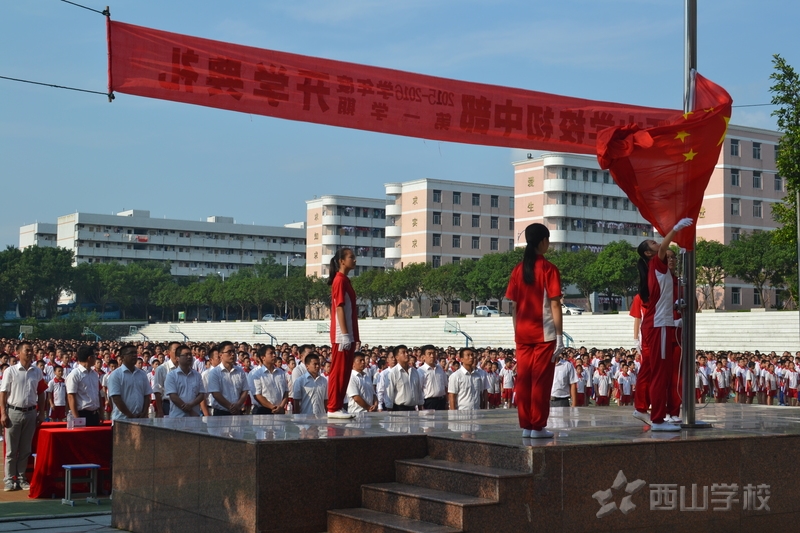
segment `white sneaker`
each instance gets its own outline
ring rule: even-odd
[[[339,419],[349,419],[354,418],[354,414],[349,413],[344,411],[338,411],[334,412],[328,412],[327,415],[328,418]]]
[[[531,430],[530,434],[530,438],[551,438],[555,435],[551,432],[545,429],[541,429],[543,430]]]
[[[651,424],[651,421],[649,416],[648,413],[643,413],[637,410],[634,410],[632,414],[633,417],[647,424]]]
[[[682,423],[682,418],[679,416],[670,416],[665,419],[665,421],[674,424],[678,424],[678,425]]]
[[[680,426],[666,422],[659,423],[651,423],[651,431],[656,432],[675,432],[681,430]]]
[[[522,432],[522,437],[525,438],[530,438],[531,436],[531,430],[525,429],[523,429]]]

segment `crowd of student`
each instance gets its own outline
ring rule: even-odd
[[[330,347],[324,346],[285,344],[276,346],[241,343],[170,343],[165,345],[143,342],[135,344],[136,355],[134,366],[146,376],[150,389],[146,416],[176,416],[242,414],[325,413],[325,381],[330,371]],[[349,412],[415,409],[461,409],[514,407],[515,362],[513,349],[490,348],[390,347],[364,345],[354,363],[345,404]],[[706,401],[789,405],[798,406],[800,354],[746,353],[697,351],[695,387],[697,403]],[[571,369],[557,369],[552,396],[554,403],[567,399],[572,406],[631,406],[641,359],[636,349],[608,349],[566,348],[561,361],[571,363]],[[70,409],[68,399],[69,375],[87,362],[77,360],[80,346],[91,347],[91,369],[97,377],[99,396],[97,408],[92,404],[75,407],[73,416],[78,417],[78,411],[97,411],[97,419],[111,418],[114,404],[109,393],[109,377],[121,364],[117,357],[122,344],[115,342],[102,343],[33,341],[34,364],[41,370],[46,387],[47,417],[52,420],[65,420]],[[190,365],[200,378],[193,383],[177,383],[179,395],[189,403],[202,396],[189,410],[172,409],[174,390],[166,391],[166,381],[170,371],[180,367],[180,347],[190,355]],[[13,341],[0,342],[0,381],[7,368],[17,363]]]

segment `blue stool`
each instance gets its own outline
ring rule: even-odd
[[[79,494],[80,496],[87,495],[86,502],[99,505],[101,501],[97,498],[98,476],[100,465],[96,464],[68,464],[62,466],[65,470],[65,496],[62,500],[62,504],[66,505],[75,506],[73,498],[72,487],[72,483],[89,483],[91,492],[87,493]],[[75,478],[71,474],[76,470],[85,470],[89,471],[89,477]]]

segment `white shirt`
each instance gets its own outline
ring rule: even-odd
[[[202,374],[206,369],[206,363],[205,359],[199,359],[195,357],[193,363],[193,368],[197,373],[202,375]]]
[[[53,401],[55,406],[66,406],[66,384],[64,380],[57,382],[54,379],[49,382],[47,392],[53,395]]]
[[[435,364],[431,366],[426,363],[419,368],[423,388],[424,398],[437,398],[446,396],[448,380],[447,375],[439,364]]]
[[[38,402],[38,388],[39,382],[43,380],[43,375],[40,369],[36,365],[32,363],[26,371],[22,366],[20,362],[15,365],[7,368],[0,383],[0,391],[7,393],[6,401],[8,405],[12,405],[16,407],[25,408],[37,406]]]
[[[168,373],[165,382],[165,395],[167,398],[171,394],[177,394],[184,403],[189,403],[194,401],[197,396],[205,393],[205,387],[201,375],[191,367],[188,373],[184,373],[179,367],[176,371]],[[174,418],[191,416],[174,405],[170,410],[168,417]],[[201,412],[198,404],[192,410],[195,415],[200,416]]]
[[[216,392],[221,393],[226,400],[231,403],[235,403],[244,391],[250,391],[245,372],[238,365],[232,365],[231,370],[227,371],[222,363],[210,370],[206,376],[206,389],[209,394]],[[228,410],[212,397],[212,408],[219,410],[227,411]]]
[[[635,378],[630,374],[627,375],[621,374],[618,379],[618,383],[622,394],[628,396],[632,395],[634,380]]]
[[[504,368],[500,370],[499,374],[502,379],[503,389],[513,389],[514,383],[514,377],[516,373],[513,369]]]
[[[266,367],[261,366],[262,371],[255,378],[253,382],[254,387],[251,392],[262,396],[273,405],[277,405],[281,403],[288,390],[287,387],[286,372],[281,368],[276,366],[271,373]],[[256,401],[254,405],[258,406],[262,405]]]
[[[486,378],[487,384],[487,393],[492,394],[500,394],[500,383],[499,374],[495,372],[488,372]]]
[[[164,396],[164,386],[167,373],[168,373],[177,368],[177,367],[167,355],[165,363],[159,366],[156,370],[154,383],[152,389],[154,393],[162,394],[162,400],[169,399]]]
[[[551,397],[560,398],[566,398],[571,396],[571,385],[578,382],[577,375],[573,366],[570,362],[563,359],[560,359],[555,366],[554,375],[551,391]]]
[[[448,381],[448,393],[456,394],[457,410],[467,410],[480,409],[481,405],[481,394],[485,388],[484,378],[478,368],[469,373],[462,365],[460,368],[451,375]]]
[[[360,396],[364,402],[371,406],[375,397],[371,377],[365,372],[359,372],[352,370],[346,393],[348,400],[348,412],[353,413],[365,412],[368,411],[353,400],[353,396]]]
[[[135,415],[142,413],[145,408],[145,396],[149,397],[152,392],[148,378],[144,371],[134,367],[133,371],[129,370],[127,366],[123,365],[110,374],[107,382],[109,398],[119,396],[130,412]],[[114,403],[112,415],[112,420],[124,420],[128,417],[122,413]]]
[[[411,407],[423,405],[424,399],[421,380],[418,371],[410,365],[407,371],[403,370],[402,365],[397,364],[387,372],[386,378],[384,397],[384,405],[388,408],[392,408],[396,404]]]
[[[92,369],[87,370],[84,366],[80,365],[66,378],[67,394],[75,394],[76,398],[77,410],[83,410],[94,411],[100,408],[100,376]]]
[[[253,406],[261,405],[257,401],[255,397],[255,382],[260,376],[264,371],[264,366],[260,365],[250,371],[251,372],[246,373],[248,382],[251,401]]]
[[[594,383],[597,388],[597,396],[608,396],[612,385],[612,378],[607,374],[601,374],[598,369],[595,373],[593,380]]]
[[[319,373],[316,379],[312,377],[310,373],[307,372],[294,382],[292,394],[293,399],[300,402],[300,409],[294,412],[301,414],[312,414],[321,416],[326,414],[327,386],[328,381]]]

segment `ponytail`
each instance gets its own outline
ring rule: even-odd
[[[637,263],[637,268],[639,275],[639,295],[642,302],[646,304],[649,302],[648,267],[648,258],[644,253],[651,248],[649,248],[649,239],[641,242],[637,248],[637,252],[639,256]]]
[[[341,248],[335,253],[330,262],[329,272],[329,276],[327,280],[327,285],[332,285],[335,277],[337,272],[339,272],[341,260],[345,257],[345,253],[348,251],[353,251],[349,248],[345,247],[346,248]]]
[[[550,233],[547,227],[542,224],[536,223],[528,225],[525,230],[526,246],[523,258],[523,279],[526,285],[534,285],[534,268],[538,255],[537,248],[543,240],[549,238]]]

